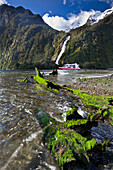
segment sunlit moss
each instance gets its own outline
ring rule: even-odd
[[[45,129],[46,139],[48,142],[49,148],[52,154],[55,155],[55,156],[60,167],[67,163],[72,162],[78,163],[78,161],[87,166],[90,162],[90,159],[89,154],[92,150],[93,149],[98,145],[95,139],[87,140],[88,139],[84,137],[79,134],[74,132],[70,132],[65,130],[61,131],[58,129],[57,128],[56,132],[50,127],[48,127]],[[49,136],[46,136],[48,135],[49,133]]]
[[[88,120],[84,119],[72,120],[74,119],[71,120],[66,122],[64,126],[67,128],[75,128],[73,127],[78,126],[85,125],[86,127]]]
[[[83,103],[87,105],[87,106],[91,106],[98,109],[98,108],[102,108],[101,107],[109,105],[109,96],[108,98],[103,96],[92,96],[85,93],[79,90],[73,89],[72,89],[65,87],[66,89],[72,91],[73,93],[74,94],[78,96],[82,99]]]
[[[47,86],[48,83],[47,83],[46,79],[43,79],[43,78],[39,76],[39,72],[36,68],[36,76],[34,76],[34,80],[37,80],[35,81],[39,83],[39,84]]]
[[[27,77],[22,80],[22,81],[26,83],[28,82],[28,77]]]
[[[109,120],[112,126],[113,126],[113,108],[111,109],[109,109],[109,119],[111,120]]]
[[[53,89],[56,91],[54,92],[59,92],[59,90],[61,87],[57,84],[53,82],[43,78],[40,76],[40,73],[37,69],[36,67],[36,76],[34,76],[34,80],[41,85],[44,85],[47,89],[51,91]]]
[[[97,127],[98,121],[104,121],[106,118],[109,123],[113,124],[113,106],[111,105],[113,97],[107,96],[109,97],[99,96],[92,96],[85,93],[79,90],[69,88],[64,86],[62,87],[51,81],[45,79],[41,77],[39,72],[36,68],[36,75],[34,79],[38,84],[45,87],[50,91],[57,93],[59,93],[61,88],[71,92],[75,95],[75,99],[77,95],[79,98],[87,108],[93,109],[94,112],[88,114],[87,118],[82,118],[82,116],[78,114],[77,109],[78,111],[78,107],[74,107],[66,112],[66,122],[61,123],[48,115],[48,114],[38,111],[36,115],[39,122],[42,127],[44,127],[44,135],[42,139],[43,143],[48,145],[48,147],[51,152],[55,157],[57,161],[60,168],[66,166],[64,165],[69,164],[73,162],[76,165],[80,164],[79,165],[79,167],[87,167],[90,165],[92,158],[92,152],[97,150],[98,151],[102,153],[104,150],[107,143],[105,140],[102,144],[98,144],[94,138],[93,139],[90,132],[92,125],[96,125]]]

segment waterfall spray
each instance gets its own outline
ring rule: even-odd
[[[67,44],[70,38],[70,36],[68,36],[64,42],[61,50],[59,54],[55,63],[55,64],[59,65],[59,61],[63,53],[64,53],[67,46]]]

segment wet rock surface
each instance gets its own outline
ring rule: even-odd
[[[78,108],[74,108],[67,112],[66,113],[66,123],[61,123],[58,119],[56,122],[56,118],[50,120],[53,125],[47,126],[44,130],[44,134],[43,141],[48,143],[48,147],[53,155],[55,156],[57,161],[60,168],[65,168],[66,164],[71,166],[73,161],[73,170],[77,165],[78,169],[85,167],[89,168],[98,169],[104,167],[103,152],[105,152],[105,146],[106,148],[108,142],[105,138],[101,144],[96,141],[91,133],[91,128],[94,126],[98,126],[98,122],[105,121],[107,117],[111,119],[112,119],[112,112],[112,108],[109,108],[109,105],[112,101],[112,95],[110,100],[110,97],[104,97],[106,96],[101,97],[93,95],[89,95],[86,93],[81,91],[74,88],[70,88],[66,86],[61,86],[63,87],[60,87],[58,92],[59,94],[61,89],[65,89],[68,92],[70,92],[77,96],[82,100],[82,104],[88,108],[90,108],[91,113],[90,111],[89,116],[87,113],[86,119],[82,114],[81,118],[77,111]],[[42,84],[46,86],[46,88],[48,88],[48,81],[45,79],[41,79],[39,76],[38,71],[35,79],[38,84],[42,85]],[[51,89],[47,90],[53,90],[53,86],[51,84]],[[54,90],[57,86],[55,83]],[[108,123],[112,124],[112,120]],[[70,130],[74,130],[72,131],[70,133]],[[94,114],[92,111],[93,108]],[[53,82],[50,83],[53,84]],[[81,162],[82,164],[79,163]]]
[[[2,83],[0,85],[1,89],[0,92],[1,96],[0,97],[1,102],[0,104],[1,110],[0,119],[1,117],[0,136],[1,142],[0,149],[1,151],[0,156],[1,160],[0,164],[0,168],[5,169],[25,169],[59,169],[60,166],[64,169],[84,169],[85,167],[95,169],[106,169],[112,167],[112,155],[113,151],[112,144],[112,139],[110,145],[106,147],[106,145],[104,142],[112,137],[112,125],[110,125],[103,123],[108,115],[112,113],[112,103],[112,99],[106,100],[104,98],[93,98],[85,94],[92,94],[90,93],[82,93],[78,91],[74,91],[71,89],[62,88],[61,87],[60,92],[51,90],[51,88],[47,89],[37,84],[31,84],[32,79],[28,82],[24,82],[14,81],[18,78],[24,79],[25,77],[19,73],[9,72],[4,75],[3,73],[0,78]],[[98,109],[104,104],[111,104],[108,108]],[[53,80],[58,78],[58,74],[52,77],[50,74],[50,79]],[[75,105],[75,111],[70,111]],[[78,115],[78,110],[80,110],[81,115]],[[97,99],[98,99],[100,105],[97,105]],[[56,159],[59,166],[57,166],[55,159]],[[93,122],[96,125],[92,127]],[[90,102],[90,106],[86,105]],[[107,136],[105,133],[106,130]]]

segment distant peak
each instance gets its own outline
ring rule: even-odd
[[[20,13],[25,13],[29,15],[33,15],[33,13],[28,9],[23,8],[25,7],[19,6],[16,8],[15,7],[16,11],[18,11]]]
[[[0,7],[1,8],[8,7],[10,5],[4,4],[3,3]]]
[[[92,25],[96,23],[99,23],[97,22],[103,19],[112,13],[113,13],[113,7],[110,9],[105,10],[102,14],[100,11],[94,14],[95,15],[90,15],[90,16],[87,21],[86,24],[88,25]]]
[[[23,8],[25,7],[20,6],[16,7],[16,8],[12,6],[5,4],[4,4],[0,6],[0,9],[1,13],[4,13],[4,11],[8,11],[6,12],[14,10],[14,12],[19,13],[25,14],[24,13],[29,15],[33,15],[33,13],[28,9]]]
[[[6,4],[4,4],[0,6],[0,10],[2,11],[6,10],[10,10],[15,9],[14,7]]]
[[[34,15],[29,9],[25,9],[25,13],[29,14],[30,15]]]
[[[20,6],[16,7],[16,9],[25,10],[24,8],[25,7]]]
[[[23,13],[25,12],[25,10],[22,6],[18,6],[16,9],[16,11]]]

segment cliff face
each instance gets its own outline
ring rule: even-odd
[[[68,47],[63,56],[62,55],[61,63],[65,63],[67,62],[69,63],[78,62],[82,68],[113,68],[113,25],[113,13],[101,20],[97,23],[93,25],[85,25],[74,30],[71,30],[70,33],[71,36]]]
[[[19,7],[15,8],[7,5],[4,5],[0,6],[0,69],[25,68],[32,68],[36,67],[41,68],[45,68],[54,67],[55,65],[53,61],[51,59],[54,54],[55,50],[59,43],[62,39],[63,36],[65,36],[65,33],[54,30],[46,24],[43,20],[39,14],[35,15],[29,10],[24,9],[23,7]]]
[[[113,44],[113,13],[109,15],[95,24],[91,25],[87,24],[81,27],[71,30],[68,35],[64,32],[60,32],[53,29],[46,24],[43,20],[39,14],[35,15],[29,10],[24,9],[23,7],[19,7],[15,8],[11,6],[6,5],[2,5],[0,8],[0,69],[11,69],[32,68],[36,67],[41,68],[52,68],[56,67],[55,63],[56,57],[60,52],[63,42],[70,33],[70,37],[67,48],[61,58],[59,62],[60,64],[69,63],[75,63],[75,62],[79,63],[81,68],[104,68],[113,67],[113,48],[112,50]]]

